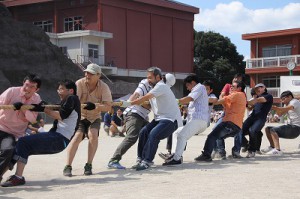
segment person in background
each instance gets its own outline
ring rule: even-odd
[[[107,134],[108,136],[109,134],[109,132],[111,124],[111,120],[114,110],[115,109],[111,109],[111,110],[105,113],[104,116],[104,127],[103,125],[104,130]]]
[[[123,129],[124,129],[123,122],[124,124],[123,119],[124,121],[123,117],[123,113],[121,109],[119,108],[116,113],[114,113],[111,119],[110,132],[111,137],[113,137],[117,135],[121,137],[125,137]]]
[[[213,95],[213,82],[209,80],[207,80],[203,82],[203,84],[205,87],[207,92],[209,103],[209,108],[208,113],[209,111],[209,116],[208,120],[207,127],[209,127],[211,122],[211,113],[213,112],[213,108],[214,104],[215,103],[219,100],[218,99],[215,95],[214,93]]]

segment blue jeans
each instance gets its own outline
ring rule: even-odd
[[[255,151],[260,150],[261,141],[262,135],[261,131],[265,124],[266,120],[266,118],[258,118],[249,116],[244,122],[240,134],[240,136],[239,134],[241,141],[245,135],[249,134],[249,144],[248,151],[253,152],[257,152]],[[236,150],[240,150],[240,146],[236,146]]]
[[[22,163],[26,164],[30,155],[51,154],[59,153],[65,149],[69,143],[69,140],[62,135],[62,134],[55,132],[50,132],[46,133],[40,133],[29,136],[26,136],[19,139],[16,146],[15,151],[12,162],[14,165],[17,161],[21,161]]]
[[[217,139],[215,144],[214,151],[219,152],[220,154],[225,156],[226,154],[225,147],[225,143],[224,139]],[[224,113],[223,113],[221,118],[219,118],[219,119],[213,128],[213,130],[221,123],[222,123],[224,115],[226,114]]]
[[[178,126],[176,121],[173,122],[169,120],[163,120],[157,121],[153,120],[148,124],[142,128],[139,134],[138,151],[138,158],[145,161],[149,163],[152,162],[155,156],[160,140],[164,139],[171,135],[177,128]]]
[[[224,139],[228,137],[234,137],[240,130],[240,128],[232,122],[227,121],[221,123],[217,126],[214,129],[208,136],[205,143],[204,148],[203,154],[209,156],[211,156],[211,154],[215,145],[217,139]]]

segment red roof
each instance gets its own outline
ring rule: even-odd
[[[286,35],[284,36],[289,35],[300,34],[300,28],[295,28],[293,29],[278,30],[272,31],[261,32],[255,33],[243,34],[242,37],[243,40],[248,40],[260,38],[271,37],[279,36]]]

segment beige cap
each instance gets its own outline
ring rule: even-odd
[[[88,72],[95,75],[96,74],[101,74],[101,69],[99,65],[92,63],[90,64],[89,64],[85,70],[84,71],[84,72]]]

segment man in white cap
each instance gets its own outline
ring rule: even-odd
[[[92,63],[87,66],[87,69],[84,70],[85,74],[85,77],[80,79],[76,82],[77,88],[77,94],[79,98],[81,103],[85,103],[88,105],[81,110],[81,118],[78,129],[74,135],[68,147],[67,158],[66,166],[63,171],[63,175],[68,176],[72,176],[72,163],[80,143],[86,136],[89,140],[88,147],[88,155],[87,162],[84,168],[84,175],[92,175],[92,162],[98,147],[98,140],[99,132],[101,121],[101,112],[106,112],[111,110],[112,101],[112,97],[111,92],[107,84],[100,80],[101,74],[101,68],[96,64]],[[100,103],[96,105],[95,103]]]
[[[209,117],[208,110],[208,97],[207,92],[205,86],[201,84],[198,77],[194,74],[187,76],[184,80],[185,87],[190,91],[189,95],[178,100],[180,104],[184,105],[188,104],[188,111],[187,122],[185,126],[180,127],[173,133],[173,137],[172,150],[173,154],[169,157],[164,160],[166,160],[163,166],[182,164],[182,155],[188,139],[189,139],[194,135],[198,133],[202,133],[207,127],[207,118]]]
[[[251,158],[255,157],[256,151],[258,151],[260,147],[261,143],[261,139],[257,136],[261,136],[261,131],[265,124],[269,111],[270,111],[273,104],[273,96],[267,92],[267,90],[264,84],[260,83],[255,86],[255,91],[257,95],[257,97],[255,97],[248,101],[248,105],[247,106],[253,107],[253,111],[252,112],[249,116],[244,122],[242,128],[240,132],[237,136],[238,136],[240,142],[236,142],[234,147],[232,152],[233,156],[236,156],[236,158],[240,158],[239,154],[241,147],[242,146],[237,146],[236,144],[241,144],[242,138],[242,136],[249,134],[249,140],[248,153],[246,157],[247,158]]]

